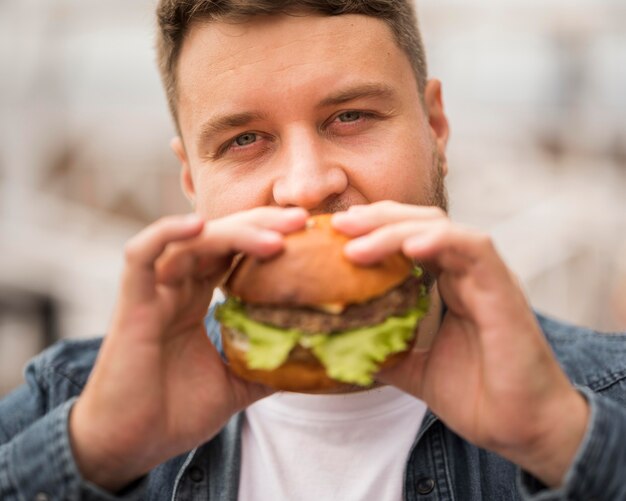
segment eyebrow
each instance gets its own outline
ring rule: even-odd
[[[241,112],[243,113],[238,113],[219,115],[212,117],[202,125],[199,138],[203,141],[213,135],[221,133],[235,128],[242,127],[254,121],[266,118],[264,114],[253,112]]]
[[[319,105],[321,107],[337,106],[357,99],[370,98],[380,98],[391,99],[395,97],[395,93],[392,87],[384,84],[376,83],[367,83],[365,84],[361,84],[339,91],[328,96],[321,101]]]

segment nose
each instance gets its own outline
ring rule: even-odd
[[[284,207],[296,206],[311,210],[324,207],[326,202],[342,194],[348,186],[348,178],[346,172],[339,162],[335,161],[329,147],[316,131],[299,130],[283,137],[279,159],[280,165],[277,170],[278,174],[273,185],[273,196],[277,205]]]

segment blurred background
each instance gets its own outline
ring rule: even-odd
[[[429,57],[431,76],[442,79],[451,128],[449,188],[453,218],[491,232],[505,258],[518,275],[536,309],[568,321],[607,331],[626,330],[626,21],[626,3],[622,0],[418,0],[418,10]],[[55,339],[104,335],[114,302],[124,242],[146,224],[165,214],[187,212],[188,206],[180,192],[177,163],[167,144],[173,132],[152,54],[155,0],[4,0],[0,2],[0,396],[19,384],[25,361]]]

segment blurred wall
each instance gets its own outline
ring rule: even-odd
[[[431,74],[442,79],[452,131],[450,188],[454,218],[490,230],[512,269],[519,275],[534,305],[542,311],[573,322],[605,330],[626,329],[626,96],[626,4],[622,1],[481,1],[424,0],[417,2],[431,62]]]
[[[525,0],[418,0],[419,16],[429,55],[431,76],[441,78],[452,130],[449,185],[454,219],[491,231],[504,257],[521,279],[534,305],[544,312],[575,322],[607,330],[626,329],[626,99],[626,5],[623,1]],[[167,145],[173,132],[155,67],[153,50],[154,0],[81,0],[6,0],[0,3],[0,282],[0,395],[17,384],[24,361],[55,337],[77,337],[104,334],[114,302],[124,241],[147,223],[164,214],[188,211],[188,206],[180,193],[177,164]]]

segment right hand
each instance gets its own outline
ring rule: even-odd
[[[69,424],[72,447],[78,466],[84,478],[112,492],[119,490],[166,460],[202,444],[218,433],[232,415],[271,392],[267,388],[242,381],[231,374],[207,336],[203,322],[214,289],[225,275],[236,253],[241,252],[262,257],[272,256],[283,248],[282,235],[303,228],[308,214],[301,209],[257,208],[205,223],[198,216],[170,217],[154,223],[127,243],[125,267],[111,328],[104,341],[90,379],[72,411]]]

